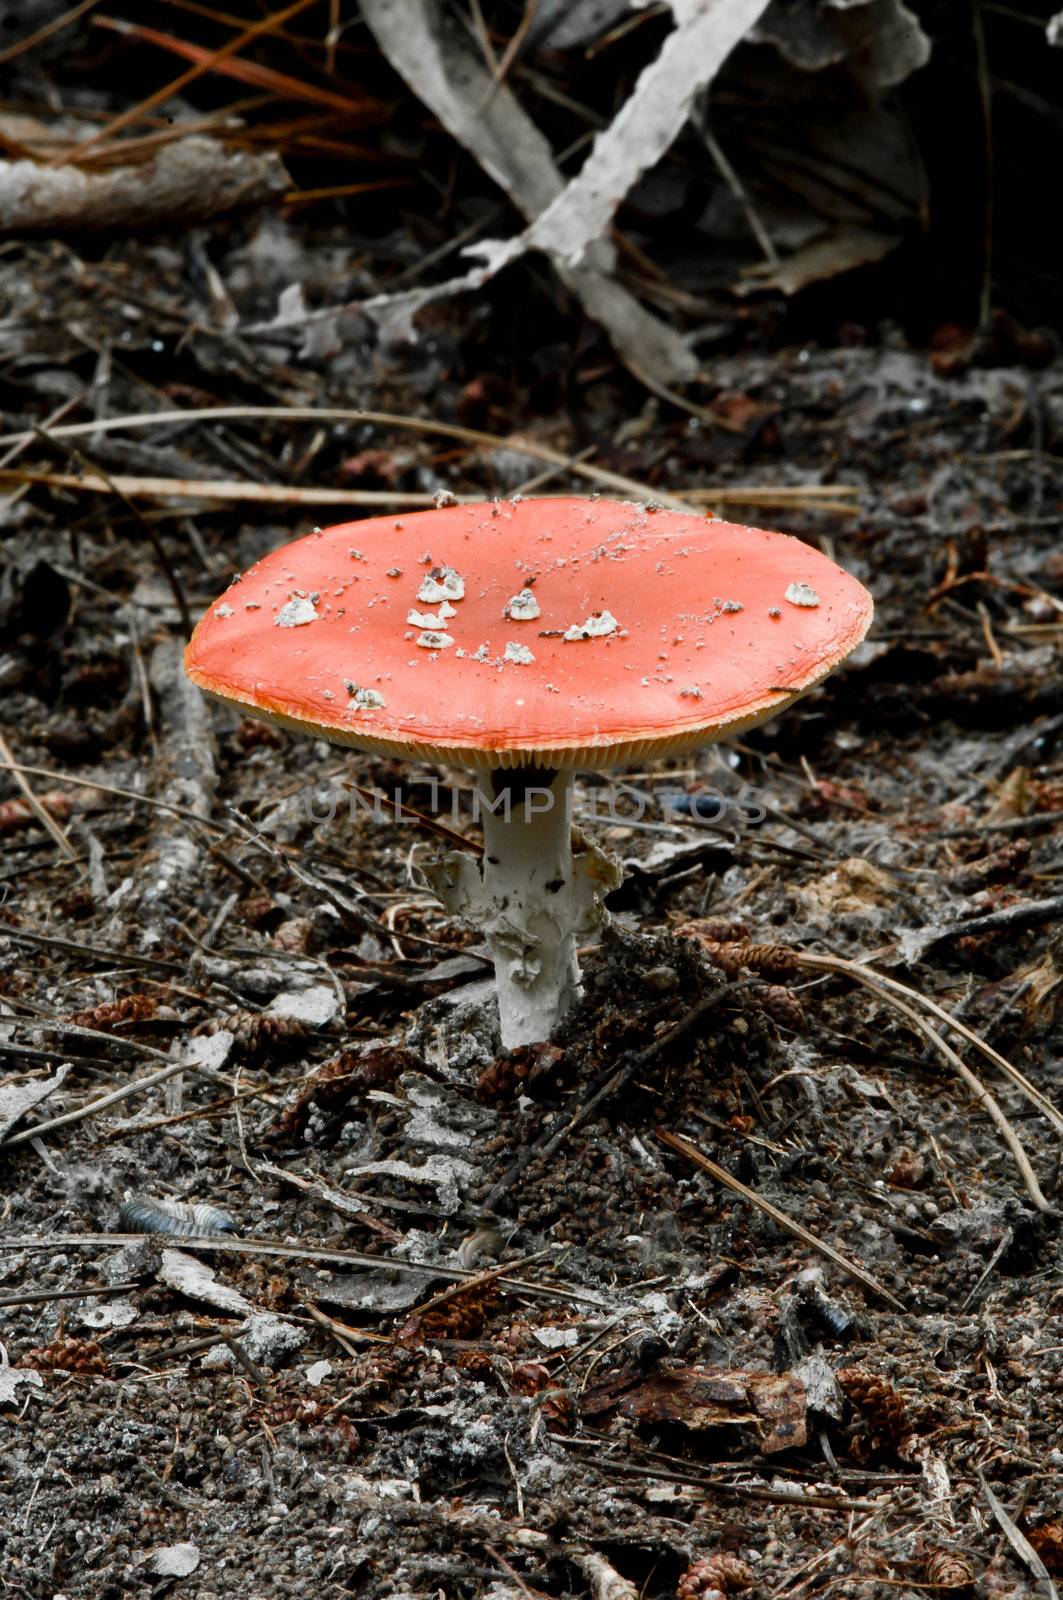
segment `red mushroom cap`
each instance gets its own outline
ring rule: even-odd
[[[202,618],[186,651],[186,670],[198,686],[250,713],[326,739],[374,751],[478,767],[600,768],[690,749],[763,721],[824,678],[862,639],[872,619],[872,599],[860,583],[817,550],[781,534],[626,503],[570,498],[475,504],[357,522],[321,531],[274,551],[242,576]]]

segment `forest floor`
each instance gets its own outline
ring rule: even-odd
[[[1062,1103],[1063,877],[1063,364],[1030,366],[1017,345],[954,358],[853,329],[841,347],[734,348],[713,358],[711,411],[691,417],[571,353],[490,350],[475,303],[433,309],[413,344],[301,350],[287,333],[228,334],[218,304],[265,317],[311,247],[277,220],[224,237],[208,274],[192,241],[113,246],[89,260],[51,243],[0,257],[5,472],[0,628],[5,763],[0,921],[0,1339],[0,1584],[10,1596],[470,1597],[881,1597],[1047,1595],[1062,1560],[1063,1280],[1059,1256],[1060,1136],[1038,1094]],[[351,812],[345,780],[428,809],[433,778],[454,788],[456,827],[471,834],[462,775],[338,751],[209,708],[181,676],[182,606],[195,618],[244,566],[316,524],[364,514],[357,495],[515,494],[544,471],[519,439],[590,463],[749,522],[786,528],[833,555],[875,594],[873,633],[842,670],[785,716],[728,747],[578,786],[584,827],[626,864],[609,932],[583,956],[586,996],[552,1045],[502,1056],[484,962],[469,932],[438,909],[416,870],[437,845],[419,823]],[[401,420],[188,419],[129,428],[128,414],[246,406],[368,406]],[[160,1200],[220,1208],[234,1232],[172,1241]],[[942,1039],[994,1095],[1036,1175],[1031,1180]],[[217,497],[144,492],[143,477],[215,482]],[[257,506],[227,496],[232,479],[304,493]],[[717,794],[717,817],[679,813],[662,790]],[[401,425],[425,416],[500,437],[441,437]],[[869,965],[880,978],[798,964],[792,951]],[[314,505],[314,486],[351,487],[351,510]],[[10,766],[19,763],[59,838],[21,796]],[[559,472],[542,492],[596,485]],[[1033,1090],[978,1050],[991,1045]],[[111,426],[65,436],[85,415]]]

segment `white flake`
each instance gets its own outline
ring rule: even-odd
[[[339,1008],[339,1000],[332,984],[320,984],[301,990],[286,991],[276,996],[267,1009],[267,1015],[305,1023],[316,1028],[324,1027],[336,1016]]]
[[[214,612],[215,616],[222,618],[227,618],[233,614],[233,610],[231,606],[226,603],[222,603],[216,607]]]
[[[579,1331],[574,1327],[545,1326],[533,1329],[533,1336],[542,1347],[548,1350],[555,1350],[575,1348],[579,1341]]]
[[[383,709],[387,703],[379,691],[366,687],[362,687],[348,681],[345,686],[350,697],[351,707],[357,710],[370,710]]]
[[[25,1384],[31,1387],[43,1388],[43,1378],[35,1369],[17,1369],[6,1366],[0,1366],[0,1403],[6,1404],[17,1403],[16,1389],[19,1384]]]
[[[792,582],[787,588],[784,596],[787,601],[796,606],[808,608],[819,607],[820,599],[814,588],[803,582]]]
[[[508,601],[503,614],[509,619],[516,621],[535,620],[539,618],[541,614],[539,606],[535,596],[529,588],[525,587]]]
[[[436,613],[426,611],[420,612],[413,608],[409,610],[406,621],[408,625],[425,629],[439,630],[443,628],[447,619],[456,614],[455,608],[444,600]]]
[[[702,698],[702,691],[699,686],[693,685],[681,689],[679,693],[681,697],[698,698]]]
[[[199,1566],[201,1559],[201,1553],[198,1547],[189,1541],[157,1548],[144,1561],[145,1570],[163,1578],[183,1578],[192,1574]]]
[[[529,664],[534,662],[535,658],[531,650],[522,644],[507,641],[504,652],[504,660],[521,664]]]
[[[427,630],[420,633],[416,640],[417,645],[423,648],[436,651],[448,648],[454,644],[454,640],[452,636],[444,632]]]
[[[566,630],[563,636],[565,641],[581,641],[590,638],[607,636],[615,632],[619,625],[616,618],[607,609],[601,612],[593,614],[581,625],[573,625]]]
[[[308,624],[319,618],[312,600],[306,596],[297,596],[292,598],[283,606],[274,619],[276,625],[282,627],[294,627]]]
[[[464,579],[450,566],[435,567],[423,580],[417,594],[417,599],[423,603],[436,604],[442,601],[450,601],[463,599],[465,592]]]

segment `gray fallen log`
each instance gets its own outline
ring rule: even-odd
[[[191,136],[162,147],[153,158],[141,164],[89,171],[70,165],[49,166],[29,160],[0,161],[0,237],[91,233],[193,222],[244,206],[274,201],[290,187],[290,180],[279,155],[231,150],[211,138]]]

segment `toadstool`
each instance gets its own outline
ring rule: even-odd
[[[544,1040],[580,993],[575,939],[605,920],[603,893],[617,881],[616,867],[594,847],[572,850],[573,773],[677,754],[739,732],[776,714],[823,679],[864,637],[872,616],[872,599],[860,583],[815,549],[778,533],[602,499],[563,498],[450,506],[394,520],[382,517],[317,532],[266,556],[202,618],[186,651],[186,671],[195,684],[246,713],[362,750],[462,766],[479,775],[485,847],[482,864],[460,851],[446,856],[428,874],[443,903],[482,929],[495,963],[502,1039],[505,1048]],[[446,633],[409,626],[411,607],[446,604]],[[356,531],[361,560],[352,576],[347,543]]]

